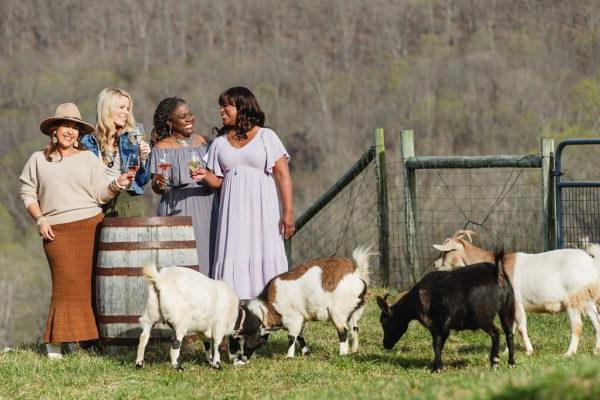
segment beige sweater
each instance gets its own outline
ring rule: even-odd
[[[47,217],[50,225],[66,223],[92,217],[102,212],[99,204],[103,204],[112,198],[107,190],[110,182],[106,177],[104,163],[90,151],[84,151],[68,157],[63,157],[62,161],[48,162],[41,151],[33,153],[26,164],[20,177],[22,184],[20,191],[21,198],[26,208],[33,202],[38,202],[42,213]]]

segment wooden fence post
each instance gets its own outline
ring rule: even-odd
[[[543,229],[544,241],[544,250],[548,251],[554,246],[555,240],[555,233],[556,229],[554,221],[554,184],[551,170],[554,164],[554,139],[541,139],[541,154],[542,160],[541,164],[542,176],[541,188],[542,192]]]
[[[385,159],[384,129],[379,128],[375,130],[375,145],[377,172],[378,212],[379,220],[379,242],[380,264],[382,284],[385,287],[389,286],[390,282],[389,247],[389,218],[387,188],[387,179]]]
[[[416,183],[415,170],[407,166],[407,160],[414,156],[414,134],[412,130],[405,130],[401,132],[401,150],[404,167],[404,190],[405,212],[405,220],[406,242],[409,268],[413,281],[409,283],[412,285],[420,279],[420,273],[417,249],[416,230]]]
[[[290,237],[290,238],[284,241],[284,246],[287,259],[288,263],[288,270],[292,269],[293,267],[292,248],[292,237]]]

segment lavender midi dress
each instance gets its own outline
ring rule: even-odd
[[[214,195],[215,190],[202,183],[198,184],[190,177],[189,163],[193,151],[201,158],[207,154],[208,145],[198,147],[162,148],[153,148],[150,160],[150,170],[152,174],[163,174],[158,165],[161,158],[172,165],[167,174],[171,186],[161,197],[157,214],[161,216],[191,216],[192,218],[199,264],[200,273],[210,276],[210,267],[213,262],[213,254],[217,220],[218,202],[218,197]]]
[[[273,175],[273,167],[276,161],[285,156],[289,159],[289,155],[275,132],[266,128],[260,128],[255,137],[242,148],[234,148],[224,136],[217,137],[212,144],[205,159],[210,170],[223,179],[220,194],[217,233],[213,274],[214,279],[221,279],[232,286],[241,299],[255,298],[271,278],[288,270],[283,238],[279,231],[278,225],[281,215],[281,209],[276,185]]]

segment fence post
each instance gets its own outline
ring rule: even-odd
[[[379,128],[375,130],[375,145],[377,172],[378,209],[379,221],[379,242],[380,264],[382,284],[385,287],[389,286],[390,282],[389,247],[389,218],[387,188],[387,179],[385,157],[384,128]]]
[[[290,238],[284,241],[284,247],[288,263],[288,270],[292,269],[293,268],[292,249],[292,237],[290,237]]]
[[[419,267],[416,240],[416,183],[415,170],[407,167],[407,161],[410,157],[414,157],[414,134],[412,130],[405,130],[401,132],[401,150],[404,167],[404,190],[405,212],[405,221],[406,241],[409,267],[413,281],[411,285],[415,283],[419,280],[420,271]]]
[[[543,223],[544,245],[544,250],[548,251],[554,245],[556,228],[554,221],[554,191],[553,176],[551,172],[554,162],[554,139],[541,139],[541,153],[542,161],[541,165],[542,169],[542,180],[541,184],[542,196]]]

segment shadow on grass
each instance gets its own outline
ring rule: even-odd
[[[433,363],[433,353],[428,358],[422,357],[417,358],[415,357],[409,357],[390,353],[389,355],[383,354],[367,354],[355,355],[353,356],[356,360],[373,364],[388,365],[395,365],[395,366],[407,369],[430,369]],[[444,367],[447,368],[458,369],[463,368],[468,364],[466,360],[452,360],[448,361],[444,360]]]

